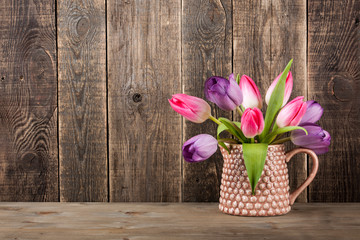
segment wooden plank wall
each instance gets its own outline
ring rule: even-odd
[[[58,185],[58,143],[57,138],[58,134],[57,123],[57,65],[55,3],[50,1],[32,1],[0,0],[0,72],[1,76],[0,91],[0,201],[58,201],[59,190]]]
[[[326,110],[320,124],[332,134],[332,149],[330,153],[320,157],[320,172],[309,190],[309,202],[337,202],[360,201],[360,152],[360,97],[359,93],[360,89],[360,1],[355,0],[349,1],[325,1],[317,0],[308,2],[308,76],[309,80],[308,91],[309,98],[315,99],[322,103]]]
[[[58,62],[59,104],[59,161],[60,201],[108,201],[108,186],[107,141],[107,109],[106,98],[107,94],[106,77],[106,37],[105,14],[105,0],[99,0],[83,1],[66,0],[57,2]]]
[[[180,1],[172,0],[161,0],[145,1],[139,0],[129,1],[109,0],[108,5],[108,41],[108,72],[109,136],[110,184],[110,201],[180,201],[180,194],[181,173],[180,146],[181,138],[181,118],[175,114],[169,106],[167,99],[174,93],[181,92],[181,47],[180,14],[181,6]]]
[[[330,152],[321,156],[319,173],[313,183],[297,200],[301,202],[348,202],[360,200],[360,159],[357,147],[360,146],[360,96],[356,93],[360,90],[359,41],[360,2],[355,0],[344,1],[307,0],[295,1],[273,0],[266,1],[234,0],[156,0],[152,1],[134,0],[20,0],[0,0],[0,150],[0,201],[185,201],[218,201],[222,164],[220,153],[216,154],[207,161],[196,164],[185,163],[181,156],[182,142],[199,133],[215,134],[216,126],[210,121],[200,125],[186,121],[172,110],[166,100],[173,94],[181,92],[203,98],[203,83],[212,75],[228,76],[232,72],[250,75],[258,85],[264,97],[267,88],[291,57],[295,59],[292,69],[295,81],[292,98],[299,95],[318,101],[324,106],[325,112],[320,124],[331,133],[333,140]],[[310,168],[306,156],[298,156],[289,164],[292,189],[298,186],[306,177]],[[236,119],[236,114],[223,112],[213,105],[213,116],[223,116]]]
[[[203,0],[199,1],[183,0],[182,19],[182,77],[184,93],[202,98],[205,98],[203,89],[205,80],[212,75],[227,76],[232,72],[232,4],[231,0],[213,1]],[[219,150],[216,154],[206,161],[197,164],[183,163],[183,201],[218,201],[219,197],[223,159]],[[183,120],[183,142],[196,135],[201,133],[216,134],[217,125],[209,120],[201,125]],[[227,113],[219,109],[212,104],[213,111],[212,115],[218,117],[223,116],[231,119],[231,113]]]

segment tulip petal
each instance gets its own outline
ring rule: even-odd
[[[292,126],[297,126],[300,122],[302,118],[306,112],[306,107],[307,109],[306,103],[302,103],[298,109],[297,113],[296,114],[292,120],[291,120],[289,125]]]
[[[306,111],[306,103],[302,101],[304,97],[303,96],[299,96],[294,99],[284,106],[280,111],[278,115],[276,120],[276,124],[281,128],[288,126],[297,126],[301,120]]]
[[[228,89],[227,88],[227,93],[229,97],[234,103],[236,106],[240,106],[242,104],[243,100],[243,94],[239,86],[234,79],[229,79],[230,83]]]
[[[311,123],[308,123],[300,125],[303,127],[308,131],[308,136],[303,133],[296,130],[291,133],[291,141],[296,145],[300,146],[314,150],[315,153],[319,154],[326,153],[328,150],[328,145],[329,147],[331,141],[331,137],[329,133],[321,128],[321,127],[315,124]]]
[[[264,120],[261,111],[257,108],[256,107],[252,109],[251,108],[247,108],[244,112],[241,119],[241,129],[246,138],[252,138],[256,136],[257,135],[261,134],[264,128]]]
[[[308,132],[308,134],[314,135],[318,135],[323,131],[324,131],[321,127],[315,124],[310,123],[304,124],[298,125],[305,128]],[[296,137],[306,135],[304,131],[300,130],[295,130],[293,131],[292,132],[292,136]]]
[[[252,108],[256,107],[260,109],[261,109],[262,105],[262,101],[260,93],[255,83],[249,76],[245,75],[243,75],[240,80],[239,86],[243,94],[243,101],[242,105],[246,108]]]
[[[191,121],[195,122],[197,119],[197,115],[190,109],[185,106],[178,104],[177,104],[170,100],[168,100],[171,106],[175,111],[183,116],[190,121]]]
[[[182,150],[185,161],[192,162],[196,162],[203,161],[207,159],[216,152],[217,148],[217,141],[215,138],[208,134],[202,134],[195,136],[184,143]]]
[[[229,81],[233,81],[231,80],[235,81],[234,74],[233,73],[229,75]]]
[[[226,111],[231,111],[233,110],[242,103],[242,93],[240,88],[237,84],[233,78],[233,74],[229,76],[230,80],[221,77],[215,76],[211,77],[205,81],[205,85],[204,92],[207,99],[215,104],[222,109]]]
[[[329,151],[329,147],[322,147],[318,148],[312,148],[313,151],[317,154],[323,154],[328,152]]]
[[[202,99],[184,94],[176,94],[172,96],[172,99],[168,100],[172,108],[177,112],[182,115],[187,119],[193,122],[197,123],[201,123],[205,121],[210,117],[211,111],[210,105],[205,101]]]
[[[310,122],[310,123],[314,123],[318,121],[321,117],[323,113],[323,109],[320,104],[315,101],[311,100],[310,100],[306,102],[307,106],[307,110],[305,114],[301,120],[300,124]]]
[[[293,85],[293,79],[292,74],[289,70],[289,72],[286,79],[285,86],[285,90],[283,102],[282,106],[284,106],[286,104],[290,97],[292,91]],[[274,89],[282,74],[282,73],[278,75],[274,80],[267,91],[265,98],[266,103],[267,105],[269,104],[271,95]]]
[[[257,135],[257,131],[258,127],[255,121],[245,121],[247,122],[243,122],[242,126],[242,130],[244,134],[247,138],[252,138],[256,136]]]
[[[321,137],[320,137],[316,135],[303,135],[305,136],[301,136],[294,138],[291,139],[292,141],[295,145],[303,146],[307,146],[320,143],[323,142]]]

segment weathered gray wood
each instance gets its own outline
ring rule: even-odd
[[[142,203],[90,203],[86,204],[76,203],[0,203],[0,239],[52,239],[56,240],[71,239],[77,240],[90,239],[204,239],[285,239],[320,239],[324,240],[353,239],[358,239],[360,232],[360,204],[296,204],[293,210],[286,215],[275,217],[240,217],[223,214],[218,209],[218,204],[192,203],[160,204]]]
[[[180,26],[181,0],[131,1],[109,0],[108,5],[108,49],[109,133],[110,181],[110,201],[179,201],[181,188],[181,166],[180,162],[181,140],[181,117],[172,110],[167,100],[173,94],[181,92],[181,37]]]
[[[0,7],[0,107],[0,201],[58,201],[57,123],[57,90],[56,67],[56,38],[55,15],[55,1],[34,1],[0,0]]]
[[[211,1],[205,0],[198,1],[188,0],[184,0],[182,12],[182,76],[184,93],[205,99],[204,92],[204,84],[206,79],[214,75],[228,77],[232,72],[232,0]],[[219,151],[206,161],[199,163],[183,163],[183,201],[218,201],[219,197],[220,185],[223,161]],[[203,133],[207,133],[214,136],[216,133],[217,125],[209,120],[201,125],[184,120],[183,138],[183,142],[196,135]],[[232,114],[220,110],[212,104],[214,116],[231,118]]]
[[[308,4],[308,57],[309,97],[319,102],[325,109],[320,125],[332,135],[332,143],[330,147],[330,152],[320,157],[319,173],[310,188],[309,200],[313,202],[325,201],[329,202],[360,201],[360,157],[359,153],[360,140],[359,136],[360,132],[360,58],[359,20],[360,14],[360,2],[355,0],[349,1],[330,1],[310,0]]]
[[[306,1],[261,1],[233,0],[233,15],[234,55],[233,60],[234,68],[234,72],[241,75],[245,74],[250,76],[258,86],[264,101],[267,89],[278,74],[280,74],[290,59],[294,58],[294,63],[291,69],[294,79],[294,87],[290,100],[298,96],[306,96]],[[307,173],[307,164],[305,156],[295,156],[288,165],[289,169],[290,183],[291,190],[298,186],[305,180]],[[297,201],[306,202],[307,196],[305,191],[298,197]],[[288,149],[294,148],[294,146],[289,144]]]
[[[58,54],[59,100],[59,124],[60,180],[60,201],[107,201],[108,194],[107,163],[106,96],[106,49],[105,22],[105,0],[93,0],[81,1],[66,0],[57,2],[58,19]]]

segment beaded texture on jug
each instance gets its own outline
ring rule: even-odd
[[[228,145],[231,153],[229,154],[224,148],[220,148],[224,159],[224,163],[220,191],[220,200],[219,208],[222,212],[233,215],[250,216],[267,216],[282,215],[288,213],[291,209],[289,201],[289,188],[288,171],[285,159],[285,149],[284,145],[269,145],[264,169],[255,189],[255,195],[251,195],[251,187],[244,162],[243,155],[242,145]]]

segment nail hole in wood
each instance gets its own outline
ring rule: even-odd
[[[21,75],[20,78],[21,82],[24,78],[23,75]]]
[[[4,81],[5,79],[4,75],[3,77],[2,75],[1,80]]]
[[[141,94],[137,93],[135,93],[135,95],[134,93],[132,97],[133,101],[137,103],[137,102],[141,102],[142,101],[142,97]]]

